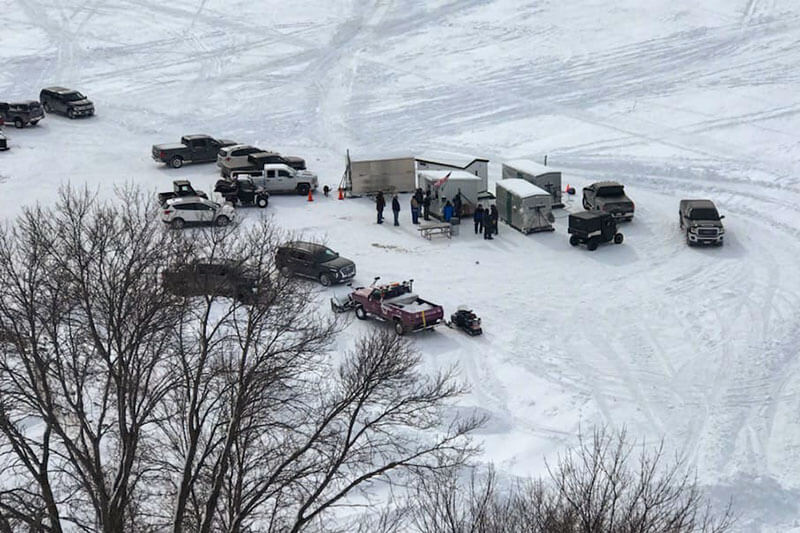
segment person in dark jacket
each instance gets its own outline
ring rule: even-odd
[[[449,222],[453,216],[454,212],[453,204],[448,200],[447,200],[443,209],[443,218],[445,222]]]
[[[383,224],[383,211],[385,207],[386,203],[382,192],[378,192],[376,197],[377,219],[377,224]]]
[[[461,218],[462,206],[461,193],[459,192],[458,192],[453,200],[454,216]]]
[[[499,217],[499,213],[495,205],[492,205],[490,209],[490,214],[493,231],[495,235],[498,235]]]
[[[423,201],[423,214],[424,220],[429,221],[430,219],[430,208],[432,199],[431,196],[431,192],[429,188],[425,194]]]
[[[483,224],[484,210],[481,204],[478,205],[473,215],[475,235],[483,232]]]
[[[483,210],[483,219],[484,239],[490,240],[493,239],[492,234],[493,233],[492,226],[492,221],[490,211],[488,207]]]
[[[400,202],[399,204],[398,196],[394,193],[392,200],[392,208],[394,219],[394,226],[399,226],[399,222]]]
[[[411,210],[412,224],[419,224],[419,219],[420,205],[417,198],[417,193],[411,197],[410,204]],[[417,190],[420,191],[420,189]]]
[[[417,188],[414,194],[414,198],[415,198],[418,204],[418,207],[421,207],[423,203],[424,199],[424,194],[422,190],[422,188]]]

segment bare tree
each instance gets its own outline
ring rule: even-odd
[[[625,432],[615,434],[601,427],[588,438],[581,435],[577,448],[567,451],[549,471],[549,479],[511,483],[501,488],[493,469],[478,477],[472,470],[467,477],[463,469],[447,471],[438,478],[422,478],[417,482],[408,506],[414,528],[419,531],[499,533],[525,531],[535,533],[591,533],[599,531],[613,533],[721,533],[730,530],[733,521],[729,507],[716,515],[705,499],[695,479],[680,459],[669,462],[665,457],[663,444],[653,449],[629,443]]]
[[[66,188],[61,193],[59,204],[53,209],[28,208],[14,226],[0,231],[0,282],[5,296],[0,303],[0,330],[5,331],[0,356],[0,429],[8,444],[4,451],[14,455],[34,483],[47,515],[41,528],[60,532],[62,520],[87,531],[123,531],[131,517],[126,516],[131,499],[147,469],[141,453],[157,405],[174,381],[161,367],[161,355],[171,337],[177,316],[158,286],[158,268],[168,250],[168,236],[156,226],[161,223],[140,194],[132,190],[120,191],[123,201],[113,204],[100,203],[89,193]]]

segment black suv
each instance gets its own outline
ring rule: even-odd
[[[167,269],[162,272],[162,284],[166,291],[176,295],[186,297],[207,295],[233,298],[246,303],[253,303],[257,298],[259,293],[257,278],[242,265],[233,261],[214,263],[205,263],[197,262],[181,265]]]
[[[335,283],[341,283],[353,278],[356,273],[356,267],[353,261],[339,256],[336,252],[320,244],[297,241],[286,243],[279,248],[276,255],[276,264],[282,274],[286,276],[295,275],[316,279],[325,287]]]
[[[41,90],[39,100],[48,113],[58,113],[66,115],[71,119],[83,116],[92,116],[95,112],[93,103],[88,98],[78,91],[60,87],[51,87]]]
[[[31,101],[13,102],[12,103],[0,102],[0,118],[9,123],[13,123],[16,128],[22,128],[27,125],[35,125],[45,116],[42,107],[38,101],[32,100]]]

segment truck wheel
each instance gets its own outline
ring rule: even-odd
[[[179,156],[173,156],[169,161],[169,165],[173,168],[177,169],[182,167],[183,165],[183,159]]]
[[[329,287],[332,283],[332,280],[330,274],[326,273],[321,273],[318,278],[319,281],[321,285],[325,287]]]
[[[299,184],[297,187],[298,194],[303,196],[308,195],[310,188],[311,187],[307,184]]]
[[[588,242],[587,244],[587,248],[589,251],[593,251],[597,249],[598,245],[598,242],[596,238],[591,238]]]
[[[395,319],[394,322],[394,327],[395,331],[398,336],[403,336],[406,332],[406,330],[402,323],[399,319]]]
[[[14,120],[14,124],[16,128],[20,129],[24,127],[24,122],[20,117],[16,117]]]
[[[279,271],[282,276],[287,277],[287,278],[292,276],[292,271],[289,266],[284,265],[286,266],[281,267]]]
[[[580,242],[578,237],[574,235],[573,235],[569,237],[569,242],[571,246],[577,246],[579,243]]]
[[[360,320],[366,320],[367,318],[367,313],[363,306],[359,304],[355,308],[355,316]]]
[[[624,239],[623,234],[619,233],[616,233],[614,237],[614,243],[616,244],[620,244],[622,243]]]
[[[185,225],[185,221],[180,218],[176,218],[171,221],[170,226],[174,229],[178,230],[183,229]]]
[[[259,196],[256,201],[256,205],[260,208],[266,208],[268,205],[268,197],[264,196]]]
[[[215,219],[215,225],[219,227],[223,227],[228,225],[230,223],[230,219],[226,216],[225,215],[221,215]]]

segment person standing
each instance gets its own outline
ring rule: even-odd
[[[392,198],[392,208],[394,219],[394,226],[399,226],[399,220],[400,205],[397,194],[394,194]]]
[[[425,194],[423,201],[423,210],[424,220],[429,221],[430,219],[430,208],[432,199],[431,198],[431,192],[429,188]]]
[[[459,191],[456,195],[453,201],[454,215],[455,216],[460,218],[461,217],[462,207],[462,203],[460,189]]]
[[[492,228],[492,220],[489,208],[485,208],[483,212],[483,219],[484,239],[489,240],[493,239],[492,234],[493,233]]]
[[[498,235],[499,217],[499,213],[495,205],[491,205],[490,216],[494,235]]]
[[[483,233],[483,224],[484,210],[481,204],[478,205],[473,215],[474,224],[474,228],[475,234]]]
[[[419,224],[419,217],[420,205],[417,196],[416,192],[411,198],[410,202],[411,210],[412,224]],[[417,192],[421,192],[419,188]]]
[[[424,199],[424,195],[422,189],[423,188],[417,188],[414,194],[414,198],[416,199],[418,204],[418,208],[422,206]]]
[[[377,219],[377,224],[383,224],[383,211],[386,204],[384,196],[382,192],[378,192],[376,197]]]
[[[445,222],[450,222],[451,218],[453,217],[454,209],[452,203],[448,200],[447,200],[443,209],[443,218]]]

